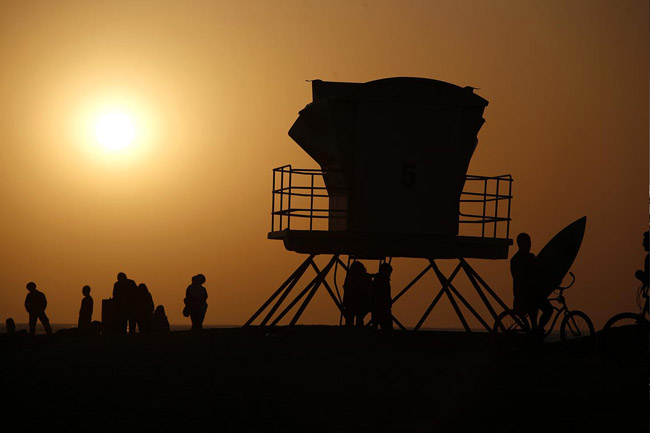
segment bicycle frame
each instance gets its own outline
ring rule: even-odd
[[[639,315],[641,319],[648,320],[649,312],[649,305],[648,286],[643,285],[640,289],[640,295],[645,298],[645,302],[643,307]]]
[[[549,336],[553,330],[555,325],[556,324],[561,313],[564,313],[564,317],[571,313],[566,304],[566,301],[563,295],[563,291],[569,288],[574,285],[575,281],[575,276],[572,272],[568,272],[572,280],[567,286],[558,286],[553,292],[558,292],[556,297],[547,299],[550,301],[554,301],[560,304],[561,309],[554,305],[553,306],[555,313],[550,325],[544,335]]]

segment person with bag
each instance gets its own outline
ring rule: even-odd
[[[204,320],[207,309],[207,291],[203,285],[206,280],[205,276],[201,274],[196,274],[192,279],[192,284],[187,287],[184,301],[185,305],[183,312],[184,317],[190,317],[192,324],[192,330],[198,330],[202,329],[202,325]]]

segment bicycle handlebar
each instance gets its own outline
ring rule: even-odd
[[[575,276],[570,270],[569,272],[570,277],[571,275],[572,281],[566,286],[558,286],[558,288],[557,289],[561,291],[565,290],[571,287],[575,282]]]

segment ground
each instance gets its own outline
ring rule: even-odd
[[[215,329],[129,336],[5,338],[0,341],[3,402],[5,424],[16,418],[19,426],[50,429],[103,431],[286,432],[545,432],[648,431],[648,364],[621,365],[610,362],[596,348],[586,357],[568,356],[558,343],[543,343],[518,354],[505,354],[497,349],[492,336],[484,333],[440,332],[394,332],[391,336],[365,329],[360,330],[331,327],[303,326],[292,328]]]

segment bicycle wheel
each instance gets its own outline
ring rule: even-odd
[[[641,362],[647,362],[648,358],[649,334],[648,320],[638,314],[629,312],[617,314],[608,320],[603,328],[601,337],[604,354],[610,359],[616,362],[627,364]]]
[[[493,330],[498,348],[503,352],[509,354],[513,354],[518,352],[524,348],[528,343],[529,339],[529,334],[531,333],[530,326],[527,319],[513,310],[506,310],[498,315],[494,325]]]
[[[575,310],[565,315],[561,323],[560,330],[560,338],[562,346],[573,355],[585,355],[592,349],[593,341],[592,337],[595,333],[593,325],[590,319],[584,312]]]

